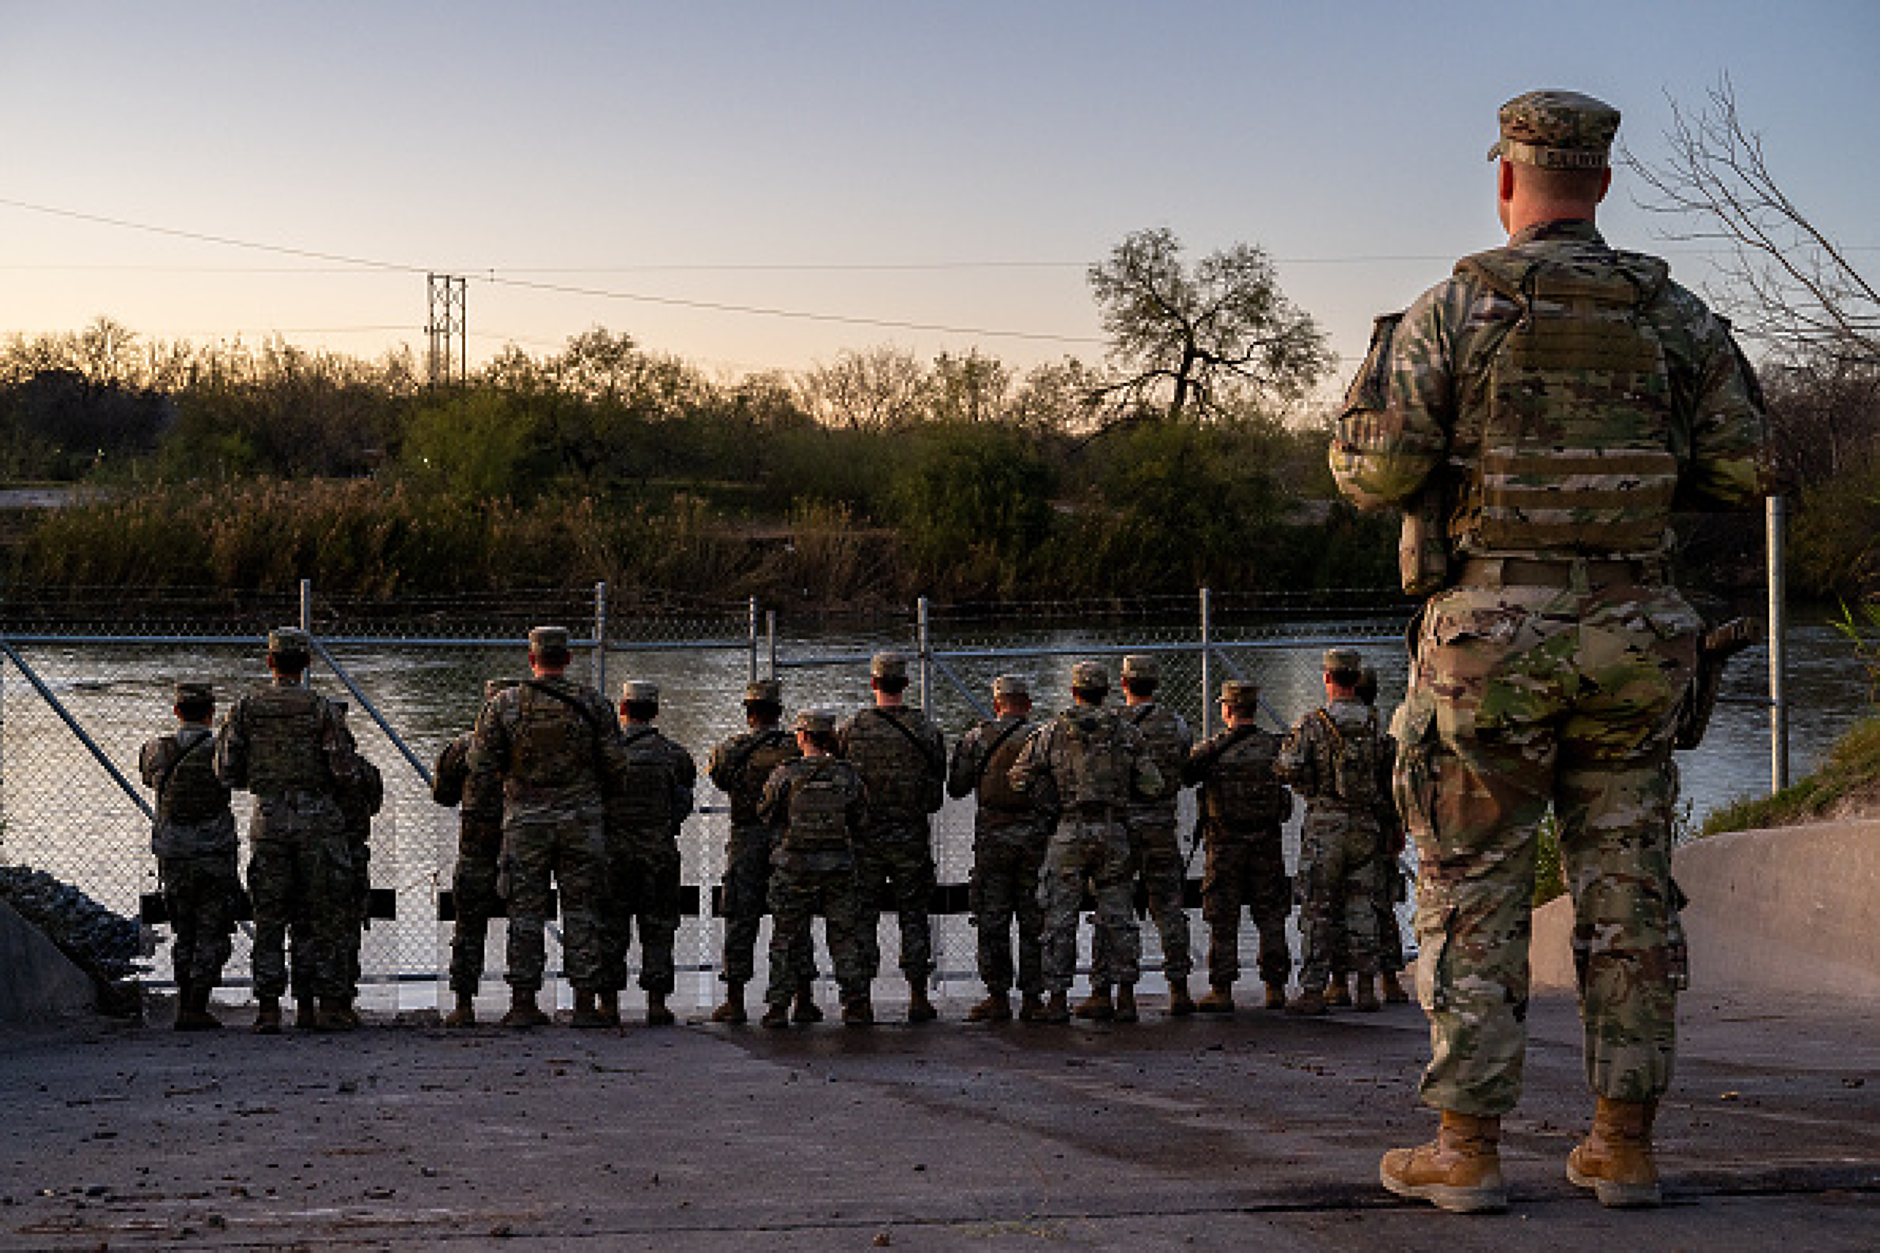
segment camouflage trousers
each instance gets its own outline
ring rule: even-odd
[[[1029,821],[1001,826],[980,826],[975,835],[974,859],[969,881],[969,906],[977,937],[977,966],[979,977],[989,991],[1002,992],[1015,986],[1025,995],[1043,991],[1042,940],[1045,916],[1039,897],[1039,875],[1045,851],[1038,827]],[[1016,972],[1014,966],[1012,934],[1014,922],[1018,932]]]
[[[235,848],[226,851],[159,858],[158,866],[162,892],[172,931],[172,967],[176,982],[212,988],[219,984],[222,972],[231,955],[236,913],[242,891]]]
[[[729,985],[744,986],[755,978],[755,953],[762,921],[767,910],[772,850],[776,837],[771,827],[733,827],[727,846],[721,910],[725,927],[721,979]],[[812,941],[806,925],[795,938],[792,948],[793,969],[808,971],[807,979],[816,978]]]
[[[353,924],[349,930],[343,955],[347,999],[356,998],[362,973],[363,940],[370,921],[370,846],[355,833],[349,840],[354,888]]]
[[[468,817],[460,819],[458,854],[452,877],[454,916],[452,933],[449,983],[454,994],[476,995],[485,970],[489,921],[505,915],[506,906],[496,891],[502,838],[501,819]]]
[[[1086,883],[1095,885],[1098,930],[1110,932],[1111,972],[1118,982],[1134,984],[1140,976],[1140,932],[1133,912],[1130,849],[1123,823],[1082,819],[1072,816],[1061,821],[1048,846],[1038,885],[1045,915],[1044,956],[1046,989],[1053,993],[1069,991],[1076,973],[1078,925]]]
[[[1377,932],[1376,913],[1379,831],[1371,815],[1313,802],[1303,823],[1295,887],[1301,938],[1300,987],[1323,988],[1340,956],[1361,977],[1377,973]]]
[[[1430,1106],[1484,1117],[1512,1109],[1521,1090],[1537,828],[1550,804],[1557,820],[1563,864],[1573,901],[1587,1080],[1595,1094],[1622,1100],[1655,1099],[1669,1086],[1675,1048],[1675,991],[1668,940],[1672,914],[1671,817],[1677,788],[1668,755],[1673,712],[1693,668],[1699,621],[1672,588],[1624,585],[1589,591],[1550,587],[1456,588],[1433,599],[1424,613],[1410,690],[1398,716],[1397,800],[1419,852],[1417,925],[1421,991],[1432,1026],[1432,1058],[1420,1090]]]
[[[1376,964],[1379,972],[1394,975],[1401,973],[1405,966],[1402,932],[1397,906],[1406,898],[1406,877],[1400,860],[1387,852],[1380,852],[1378,861],[1377,892],[1374,907],[1376,934]],[[1341,949],[1333,954],[1332,974],[1333,980],[1341,980],[1352,968],[1348,950]]]
[[[1208,976],[1211,987],[1231,987],[1240,977],[1239,934],[1242,908],[1248,909],[1258,931],[1258,970],[1263,983],[1283,987],[1291,976],[1292,960],[1286,929],[1293,902],[1278,827],[1268,830],[1222,838],[1209,831],[1202,891],[1202,914],[1209,927]]]
[[[538,992],[545,979],[545,930],[549,915],[551,879],[560,895],[564,976],[578,992],[603,989],[601,915],[607,863],[603,820],[599,807],[554,818],[517,822],[505,821],[503,857],[508,863],[507,981],[516,992]]]
[[[1167,824],[1133,821],[1129,825],[1132,907],[1135,881],[1140,879],[1145,893],[1148,916],[1156,926],[1160,940],[1164,972],[1171,981],[1186,981],[1192,971],[1189,920],[1183,904],[1185,868],[1176,827],[1172,820]],[[1109,935],[1100,928],[1093,936],[1091,955],[1091,982],[1103,986],[1120,981],[1112,977]]]
[[[641,943],[641,968],[638,986],[648,993],[670,994],[675,986],[674,941],[681,919],[681,857],[671,833],[635,832],[609,835],[605,892],[602,911],[602,990],[619,991],[628,981],[628,954],[636,921]]]
[[[295,994],[341,1000],[350,994],[349,946],[357,929],[353,859],[343,830],[336,823],[327,830],[313,828],[285,838],[271,837],[254,841],[248,868],[248,885],[254,913],[253,971],[256,996],[278,999],[289,990],[287,939],[291,927]]]
[[[885,904],[897,913],[900,940],[899,966],[910,984],[925,985],[933,969],[930,920],[931,900],[938,880],[928,828],[925,822],[870,832],[855,841],[854,852],[861,907],[860,934],[864,963],[873,978],[880,970],[879,920]]]
[[[854,856],[847,852],[790,853],[780,850],[775,854],[768,889],[773,925],[769,951],[769,971],[765,1000],[770,1005],[788,1004],[800,984],[814,976],[813,969],[797,965],[798,937],[808,938],[812,918],[819,912],[824,916],[826,941],[844,1001],[868,995],[872,974],[862,945],[863,917]]]

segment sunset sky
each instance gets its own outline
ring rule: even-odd
[[[1487,151],[1500,102],[1533,86],[1577,87],[1623,109],[1622,139],[1647,160],[1663,154],[1669,97],[1695,108],[1726,73],[1783,186],[1830,233],[1880,270],[1880,3],[1698,3],[1131,3],[1088,0],[567,3],[0,2],[0,333],[75,330],[104,315],[151,339],[267,338],[373,357],[397,342],[422,347],[428,270],[465,274],[472,364],[511,342],[539,354],[598,324],[717,373],[801,369],[845,351],[892,343],[925,356],[975,347],[1017,365],[1103,352],[1084,271],[1131,230],[1166,225],[1197,255],[1241,241],[1274,257],[1286,292],[1321,322],[1341,355],[1361,355],[1373,314],[1406,304],[1458,255],[1498,243]],[[1698,245],[1660,240],[1663,224],[1633,208],[1623,179],[1601,221],[1613,242],[1662,251],[1689,285],[1702,286],[1708,261]]]

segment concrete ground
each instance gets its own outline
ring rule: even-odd
[[[1380,1151],[1428,1138],[1434,1120],[1413,1098],[1428,1033],[1415,1005],[1309,1021],[1245,1008],[1233,1020],[1164,1019],[1155,1003],[1140,1025],[966,1026],[957,1002],[932,1026],[644,1029],[447,1032],[432,1026],[375,1021],[353,1035],[172,1034],[163,1004],[144,1028],[89,1021],[0,1032],[0,1247],[103,1248],[180,1242],[213,1247],[479,1247],[517,1239],[578,1248],[1128,1248],[1259,1246],[1268,1249],[1561,1248],[1870,1250],[1880,1243],[1880,1055],[1875,1003],[1698,993],[1684,997],[1681,1072],[1658,1126],[1669,1204],[1652,1212],[1607,1212],[1564,1180],[1562,1162],[1588,1116],[1572,1000],[1553,992],[1534,1003],[1526,1097],[1505,1128],[1504,1164],[1514,1203],[1506,1216],[1457,1217],[1390,1197],[1375,1182]]]

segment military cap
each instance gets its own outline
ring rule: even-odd
[[[836,715],[828,709],[809,708],[798,711],[793,726],[796,731],[817,734],[834,734],[837,723]]]
[[[486,702],[493,699],[502,692],[517,685],[517,680],[504,678],[491,678],[485,680],[484,689],[484,698]]]
[[[782,704],[781,685],[776,679],[753,680],[745,686],[743,698],[745,702],[763,702],[778,705]]]
[[[639,680],[630,680],[623,682],[621,689],[621,700],[625,702],[657,704],[659,697],[659,689],[656,683]]]
[[[559,651],[568,651],[570,647],[570,634],[567,628],[559,626],[536,626],[529,633],[529,642],[531,650],[540,653]]]
[[[1159,660],[1151,654],[1131,654],[1124,657],[1121,666],[1121,677],[1126,680],[1133,678],[1152,680],[1160,680],[1160,667]]]
[[[1621,116],[1618,110],[1586,94],[1556,89],[1535,90],[1508,101],[1499,111],[1500,137],[1487,153],[1490,160],[1499,158],[1549,169],[1603,169],[1609,167],[1609,153]]]
[[[272,630],[268,636],[268,651],[272,653],[296,653],[307,654],[311,652],[311,639],[308,633],[298,628],[285,627]]]
[[[174,703],[180,705],[191,702],[213,702],[214,696],[211,684],[203,682],[184,681],[174,684]]]
[[[1362,656],[1357,650],[1346,648],[1331,648],[1324,651],[1322,661],[1325,672],[1329,673],[1339,671],[1359,671],[1362,666]]]
[[[907,679],[908,658],[899,652],[885,651],[874,655],[871,661],[871,678]]]
[[[1107,691],[1109,687],[1109,680],[1106,668],[1098,661],[1080,661],[1073,665],[1071,671],[1071,686],[1075,689],[1099,691]]]
[[[1257,684],[1243,680],[1230,680],[1223,683],[1220,693],[1220,702],[1235,709],[1248,709],[1257,708],[1259,688]]]
[[[1027,681],[1021,676],[1014,674],[1002,674],[993,679],[991,691],[994,697],[1029,698],[1030,694]]]

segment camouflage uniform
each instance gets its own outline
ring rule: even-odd
[[[675,984],[674,941],[681,919],[679,829],[692,810],[697,767],[689,753],[649,725],[635,724],[622,727],[623,773],[610,787],[606,798],[607,886],[603,915],[603,990],[619,991],[627,982],[627,958],[634,921],[638,920],[641,948],[640,989],[663,996],[671,993]],[[650,684],[629,684],[629,700],[657,700],[657,689]]]
[[[826,753],[799,757],[778,766],[766,783],[758,807],[763,823],[780,831],[768,887],[773,922],[765,1000],[773,1009],[787,1005],[811,973],[796,966],[797,936],[807,934],[814,914],[824,915],[828,947],[845,1006],[867,1002],[872,974],[862,940],[867,914],[862,901],[852,840],[865,821],[867,792],[859,773],[845,760]],[[797,725],[833,729],[833,716],[806,710]]]
[[[1398,805],[1419,853],[1417,925],[1423,1002],[1432,1022],[1433,1058],[1421,1086],[1426,1103],[1468,1117],[1494,1118],[1514,1105],[1521,1083],[1536,824],[1553,805],[1574,904],[1587,1078],[1600,1098],[1650,1102],[1667,1088],[1674,1054],[1674,991],[1667,954],[1673,779],[1668,762],[1673,711],[1693,668],[1700,621],[1664,575],[1671,508],[1746,507],[1760,494],[1765,427],[1757,384],[1720,318],[1668,277],[1662,261],[1608,248],[1590,220],[1527,225],[1503,247],[1469,258],[1401,315],[1382,319],[1339,419],[1329,459],[1343,492],[1361,507],[1406,509],[1406,582],[1433,595],[1420,615],[1409,692],[1396,717]],[[1585,97],[1538,92],[1504,106],[1501,155],[1511,161],[1603,165],[1618,112]]]
[[[1208,977],[1214,989],[1230,989],[1240,976],[1239,931],[1242,906],[1249,910],[1259,935],[1258,962],[1260,978],[1270,988],[1284,988],[1291,974],[1291,961],[1286,926],[1292,903],[1283,850],[1281,827],[1292,811],[1292,794],[1276,780],[1274,769],[1282,738],[1249,723],[1224,730],[1193,748],[1182,768],[1183,781],[1200,785],[1198,802],[1206,841],[1206,865],[1202,889],[1202,911],[1209,928]],[[1230,682],[1223,691],[1231,693],[1245,685]]]
[[[275,1001],[288,990],[287,931],[294,926],[293,966],[306,979],[302,989],[319,998],[343,1001],[349,994],[347,956],[355,924],[356,890],[353,857],[337,795],[342,782],[352,777],[359,761],[353,741],[334,703],[295,682],[278,680],[237,699],[218,731],[215,772],[226,785],[253,793],[248,884],[254,914],[253,971],[256,996]],[[277,632],[278,643],[289,644],[300,634]]]
[[[474,780],[468,765],[475,732],[465,732],[451,741],[441,753],[434,772],[433,798],[440,804],[459,806],[459,835],[457,855],[452,874],[453,919],[449,987],[459,997],[475,996],[484,975],[489,921],[505,916],[505,905],[497,891],[504,805],[501,776],[491,774]],[[514,682],[491,680],[485,686],[486,702]]]
[[[231,937],[242,890],[237,865],[238,837],[228,789],[214,774],[214,732],[206,725],[186,722],[177,732],[147,741],[140,750],[139,765],[143,782],[158,793],[151,847],[157,858],[160,883],[173,934],[171,967],[179,986],[216,987],[232,951]]]
[[[1111,932],[1112,973],[1120,984],[1134,984],[1139,977],[1140,937],[1131,902],[1130,855],[1124,816],[1133,800],[1162,793],[1165,784],[1140,733],[1111,710],[1081,703],[1065,711],[1030,738],[1009,773],[1013,788],[1031,796],[1040,809],[1057,811],[1059,818],[1047,848],[1039,889],[1045,912],[1044,975],[1046,988],[1056,996],[1067,991],[1075,978],[1079,911],[1086,883],[1094,883],[1099,927]],[[1108,689],[1100,666],[1082,662],[1072,671],[1076,688]]]
[[[483,708],[473,735],[468,789],[489,787],[500,776],[504,799],[501,865],[508,884],[507,981],[517,994],[533,995],[544,983],[551,877],[559,890],[563,932],[564,974],[579,993],[604,988],[601,917],[607,863],[603,798],[603,781],[622,769],[618,723],[606,699],[593,689],[555,675],[527,680],[494,696]]]
[[[371,823],[383,806],[384,790],[382,773],[371,761],[360,756],[356,776],[338,789],[337,797],[345,824],[354,885],[353,924],[348,933],[344,959],[347,987],[346,1000],[355,999],[362,973],[363,932],[370,924],[370,845]],[[297,970],[294,979],[296,997],[304,998],[307,991]],[[333,703],[343,719],[348,707],[342,702]]]
[[[947,758],[942,732],[920,709],[909,705],[873,706],[852,714],[838,730],[838,753],[855,767],[867,789],[869,811],[853,845],[861,894],[861,942],[866,966],[873,976],[880,968],[879,921],[884,901],[897,912],[901,942],[900,968],[912,986],[924,990],[933,968],[929,910],[937,879],[928,817],[943,805]],[[905,660],[897,654],[880,654],[875,660],[876,678],[886,670],[905,677]]]
[[[1049,829],[1030,798],[1013,789],[1008,773],[1036,725],[1025,714],[1009,713],[977,723],[957,740],[948,769],[947,792],[956,799],[976,794],[973,863],[969,885],[969,906],[977,936],[977,970],[988,991],[1003,992],[1016,985],[1022,994],[1035,995],[1043,991],[1042,956],[1043,912],[1037,888]],[[1014,970],[1012,931],[1014,920],[1018,929],[1017,964]]]
[[[1376,904],[1380,834],[1376,805],[1390,789],[1389,764],[1382,751],[1376,713],[1355,700],[1337,700],[1303,718],[1288,735],[1275,763],[1276,775],[1300,793],[1306,804],[1295,883],[1302,947],[1300,986],[1304,989],[1323,989],[1338,953],[1348,953],[1351,969],[1362,979],[1375,976],[1377,961]]]

